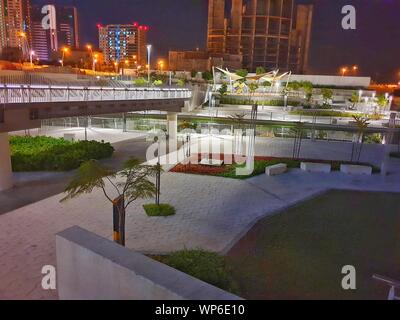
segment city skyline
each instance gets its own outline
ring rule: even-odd
[[[398,82],[400,63],[395,62],[400,52],[400,45],[390,40],[400,36],[400,24],[396,18],[396,14],[400,9],[400,2],[388,0],[370,1],[367,6],[363,0],[339,1],[323,0],[318,1],[306,0],[297,0],[298,4],[315,4],[310,59],[310,72],[323,74],[338,73],[340,68],[344,65],[359,65],[359,74],[372,77],[375,81],[384,82]],[[169,50],[189,50],[197,47],[206,49],[207,29],[207,13],[208,1],[191,1],[173,0],[167,2],[158,0],[150,1],[132,1],[118,0],[120,10],[109,16],[110,8],[115,4],[111,1],[101,0],[94,1],[58,0],[48,1],[36,0],[34,4],[54,3],[64,5],[75,5],[80,13],[80,21],[82,32],[82,43],[89,43],[98,44],[98,40],[96,24],[123,23],[137,21],[150,26],[149,40],[153,45],[154,55],[166,58]],[[357,30],[344,31],[341,27],[341,8],[347,4],[353,4],[357,10]],[[177,11],[187,13],[176,15]],[[90,10],[93,6],[97,10]],[[186,24],[185,28],[179,27]]]

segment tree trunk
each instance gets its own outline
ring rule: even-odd
[[[115,242],[123,246],[125,246],[125,209],[124,196],[121,196],[113,200],[113,237]]]

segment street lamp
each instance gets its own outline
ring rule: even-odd
[[[159,69],[162,73],[165,64],[163,60],[159,60],[158,63]]]
[[[148,62],[148,84],[150,84],[150,76],[151,60],[151,53],[152,45],[150,44],[148,45],[147,46]]]
[[[65,47],[65,48],[62,49],[62,55],[61,64],[63,68],[64,66],[64,64],[65,54],[69,52],[69,49]]]
[[[30,62],[32,68],[33,66],[33,56],[35,55],[35,51],[31,50],[30,53]]]
[[[342,77],[344,77],[348,70],[346,67],[344,67],[341,69]]]
[[[96,70],[96,65],[98,61],[98,54],[95,54],[92,59],[92,69],[94,73]]]

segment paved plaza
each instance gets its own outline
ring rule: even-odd
[[[224,253],[260,219],[333,188],[376,191],[400,192],[400,160],[391,159],[388,164],[389,175],[359,176],[350,176],[337,172],[329,174],[317,174],[305,173],[296,168],[286,174],[274,177],[258,176],[244,181],[206,176],[172,173],[167,172],[162,175],[162,190],[161,201],[173,205],[177,211],[176,216],[148,218],[141,206],[154,200],[140,200],[128,209],[126,225],[127,247],[145,253],[165,253],[186,248],[200,248]],[[111,240],[112,234],[112,205],[106,201],[101,191],[96,191],[91,194],[65,203],[59,203],[63,195],[59,194],[4,214],[0,216],[0,299],[14,298],[29,299],[57,299],[57,293],[53,291],[42,291],[41,286],[41,268],[45,265],[55,265],[55,234],[74,225],[78,225]],[[304,145],[304,156],[315,157],[347,157],[352,148],[349,144],[323,143],[307,141]],[[290,151],[291,142],[283,142],[278,139],[273,141],[258,141],[256,148],[265,151],[260,152],[283,156]],[[380,146],[365,147],[364,160],[370,159]]]

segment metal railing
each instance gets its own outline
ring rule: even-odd
[[[121,88],[99,87],[83,87],[63,86],[7,85],[0,85],[0,104],[27,103],[64,102],[108,101],[135,100],[154,100],[177,99],[188,99],[192,97],[192,93],[189,89],[183,88],[155,88],[151,87],[145,88]]]

